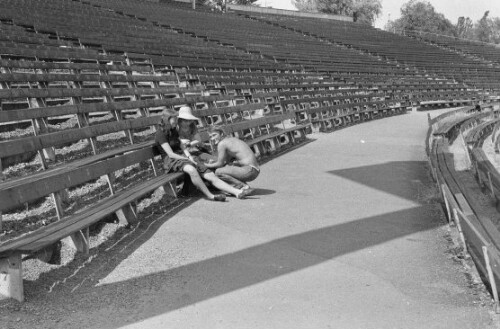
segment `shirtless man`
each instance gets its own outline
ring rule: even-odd
[[[259,164],[251,148],[243,141],[234,137],[229,137],[225,135],[224,130],[220,127],[215,126],[210,128],[209,132],[211,141],[217,146],[217,152],[218,154],[216,162],[205,163],[207,168],[217,168],[215,174],[222,180],[239,189],[248,189],[251,187],[245,183],[251,181],[257,178],[260,172]]]

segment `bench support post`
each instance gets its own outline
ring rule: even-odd
[[[174,198],[178,198],[175,184],[171,183],[173,182],[168,182],[170,183],[164,185],[161,187],[164,193],[169,196]]]
[[[89,228],[87,228],[83,230],[80,230],[70,235],[71,241],[73,246],[77,251],[86,255],[89,254]]]
[[[252,147],[256,157],[259,158],[263,153],[263,151],[261,143],[257,143],[252,146]]]
[[[495,199],[495,196],[494,189],[492,181],[490,172],[488,171],[487,173],[489,184],[490,193],[491,197]]]
[[[453,211],[455,222],[456,223],[459,234],[460,237],[463,244],[464,256],[465,259],[465,256],[468,252],[466,242],[463,231],[462,232],[461,223],[460,225],[461,219],[459,218],[459,214],[457,210],[458,209],[453,209]]]
[[[0,157],[0,182],[4,180],[5,180],[5,175],[3,173],[3,169],[2,160]]]
[[[119,223],[123,225],[133,225],[137,222],[137,218],[135,210],[132,205],[133,204],[127,204],[127,205],[123,207],[115,212],[119,220]]]
[[[495,313],[499,314],[500,312],[500,305],[498,292],[496,283],[494,275],[491,266],[489,258],[488,250],[487,246],[482,246],[482,249],[486,267],[491,289],[493,294],[493,297],[495,305]]]
[[[8,258],[0,258],[0,299],[9,298],[13,298],[21,302],[25,301],[24,300],[23,282],[22,273],[22,263],[21,254],[20,253],[9,256]]]
[[[278,149],[277,145],[277,141],[274,137],[272,138],[266,140],[266,141],[269,146],[269,149],[270,153],[273,153],[277,151]]]

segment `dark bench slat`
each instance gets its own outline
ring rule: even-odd
[[[172,182],[182,177],[183,173],[176,173],[159,176],[136,185],[133,189],[129,189],[114,195],[97,205],[84,209],[80,212],[66,218],[62,220],[48,225],[32,233],[7,242],[0,245],[0,256],[5,256],[17,252],[25,252],[30,253],[36,251],[54,243],[71,234],[85,228],[98,221],[107,215],[112,213],[147,193],[170,182]]]
[[[70,129],[63,131],[24,138],[8,141],[0,142],[0,158],[11,156],[19,154],[41,150],[46,148],[93,137],[131,129],[136,129],[154,125],[159,123],[160,116],[147,117],[130,120],[125,120],[117,122],[113,122],[85,127],[77,129]]]
[[[31,119],[82,113],[117,111],[131,109],[153,107],[170,106],[199,103],[204,102],[212,102],[228,100],[232,100],[235,96],[225,95],[210,96],[192,95],[186,95],[188,96],[176,98],[154,99],[138,101],[108,102],[110,103],[92,103],[73,105],[67,105],[38,108],[34,108],[22,110],[18,110],[0,111],[0,122],[5,122],[25,120]]]
[[[26,202],[30,202],[39,198],[64,189],[84,183],[120,169],[125,168],[136,163],[140,162],[140,159],[147,159],[155,157],[153,147],[149,147],[141,149],[122,155],[76,168],[71,168],[71,171],[66,170],[64,171],[54,172],[49,175],[40,175],[39,179],[32,179],[29,183],[10,187],[0,190],[0,211],[11,209]]]
[[[20,61],[0,59],[0,66],[6,68],[29,69],[54,70],[85,70],[108,71],[147,72],[151,72],[151,67],[147,66],[133,65],[124,65],[114,64],[110,65],[91,63],[59,63],[55,62],[33,61]]]
[[[32,174],[28,176],[22,177],[0,182],[0,191],[10,189],[14,187],[49,177],[54,177],[58,175],[67,174],[72,170],[76,168],[85,166],[95,162],[102,161],[115,156],[140,149],[144,149],[152,147],[155,143],[154,141],[148,141],[135,144],[133,144],[113,149],[75,161],[64,163],[63,165],[43,171]]]
[[[250,111],[262,109],[266,107],[266,104],[258,103],[252,103],[248,104],[234,106],[215,108],[211,108],[203,110],[197,110],[193,111],[193,115],[200,117],[213,115],[217,115],[236,112]]]
[[[251,146],[252,145],[256,144],[271,138],[275,137],[292,132],[298,130],[302,130],[307,128],[312,124],[308,123],[307,124],[297,125],[297,126],[278,131],[267,135],[260,136],[254,139],[247,141],[247,144]]]
[[[236,123],[230,124],[231,125],[226,125],[225,130],[226,128],[227,133],[230,133],[239,131],[271,123],[279,122],[288,119],[295,118],[295,113],[291,112],[283,115],[277,115],[267,116],[263,117]]]
[[[82,81],[99,82],[146,82],[153,81],[158,82],[162,81],[177,82],[177,77],[174,75],[134,75],[112,74],[60,74],[42,73],[38,74],[24,73],[4,73],[0,75],[0,82],[50,82],[59,81],[72,82],[77,81],[84,82]]]
[[[190,92],[203,90],[203,87],[184,88],[182,87],[161,87],[157,88],[58,88],[36,89],[28,89],[24,88],[12,89],[0,89],[0,99],[31,98],[50,98],[73,97],[98,97],[109,96],[138,95],[166,94]]]

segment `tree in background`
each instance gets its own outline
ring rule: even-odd
[[[382,7],[381,0],[293,0],[292,2],[299,11],[333,14],[348,16],[353,16],[356,21],[373,25],[374,19],[380,15]]]
[[[485,42],[492,42],[493,36],[493,24],[492,19],[489,18],[489,11],[486,11],[483,16],[477,23],[475,27],[476,37],[477,40]]]
[[[357,15],[357,19],[358,21],[372,25],[377,17],[381,14],[382,6],[380,0],[356,0],[353,5],[353,10]]]
[[[404,31],[421,31],[447,35],[455,35],[456,31],[455,27],[443,14],[436,12],[433,6],[428,1],[410,0],[409,2],[404,4],[401,8],[401,17],[394,21],[390,22],[386,25],[386,29],[390,31],[395,31],[399,32]]]
[[[458,18],[458,21],[456,25],[456,33],[457,37],[464,38],[472,38],[473,36],[473,24],[472,20],[468,17],[463,17],[463,16]]]
[[[212,8],[212,10],[222,11],[225,5],[226,1],[226,0],[197,0],[198,5],[204,5]],[[257,0],[227,0],[227,5],[228,4],[247,5],[256,5],[255,2],[259,1]]]
[[[305,12],[317,12],[316,5],[316,0],[292,0],[292,4],[300,11]]]
[[[496,44],[499,44],[500,42],[500,18],[496,17],[492,19],[492,42]]]
[[[440,13],[437,13],[434,8],[429,2],[418,0],[411,0],[401,7],[401,17],[393,21],[388,21],[384,28],[388,31],[401,34],[408,31],[421,32],[428,32],[436,34],[445,35],[498,44],[500,43],[500,18],[496,17],[495,18],[489,17],[489,11],[486,11],[481,19],[474,24],[469,17],[459,17],[456,25],[454,25]]]

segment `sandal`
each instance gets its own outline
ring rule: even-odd
[[[223,194],[218,194],[214,195],[214,196],[212,200],[215,201],[219,201],[223,202],[226,201],[226,196]]]
[[[240,193],[236,196],[239,199],[244,199],[251,194],[254,190],[251,188],[247,188],[249,189],[242,189]]]

